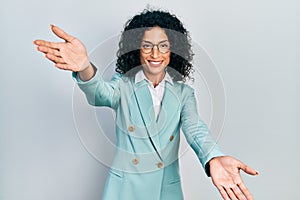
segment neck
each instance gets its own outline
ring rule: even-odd
[[[154,87],[154,88],[163,80],[165,76],[165,72],[157,75],[152,75],[144,72],[145,75],[148,80],[151,81]]]

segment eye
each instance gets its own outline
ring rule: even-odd
[[[160,48],[164,48],[165,49],[169,48],[169,45],[167,43],[163,43],[159,45]]]
[[[153,47],[149,44],[142,44],[142,48],[147,49],[149,49]]]

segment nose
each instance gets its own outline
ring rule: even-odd
[[[157,46],[154,46],[152,49],[151,53],[151,57],[156,58],[157,58],[160,52],[159,51]]]

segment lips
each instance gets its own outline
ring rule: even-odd
[[[156,67],[162,66],[160,65],[164,62],[160,60],[161,61],[149,60],[148,59],[148,63],[151,65],[149,66]]]

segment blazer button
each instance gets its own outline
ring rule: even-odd
[[[157,163],[157,167],[159,168],[163,168],[163,166],[164,166],[162,162],[158,162],[160,163]]]
[[[169,139],[171,142],[174,138],[174,135],[171,135]]]
[[[139,161],[137,158],[134,158],[132,161],[133,164],[136,165],[140,162]]]
[[[134,131],[134,127],[135,126],[131,125],[128,127],[128,131],[133,132]]]

